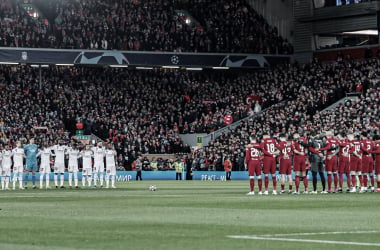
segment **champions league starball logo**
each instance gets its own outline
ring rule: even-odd
[[[171,63],[177,65],[179,62],[179,57],[175,55],[174,54],[171,58]]]

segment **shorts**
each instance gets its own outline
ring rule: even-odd
[[[96,173],[101,172],[99,173],[104,173],[104,163],[102,162],[97,162],[95,163],[94,164],[94,172]]]
[[[116,174],[116,166],[114,165],[112,166],[107,166],[106,169],[106,174],[109,175],[115,176]]]
[[[82,172],[82,176],[87,175],[91,176],[92,174],[92,168],[83,168]]]
[[[263,164],[263,170],[264,174],[276,174],[276,161],[274,157],[264,157]]]
[[[1,176],[10,176],[11,171],[11,167],[9,166],[2,166],[1,169]]]
[[[357,172],[361,172],[361,160],[359,158],[355,157],[351,157],[350,167],[350,171]]]
[[[371,157],[363,156],[362,161],[362,173],[372,173],[374,168],[373,165],[373,159]]]
[[[293,171],[298,172],[306,172],[306,157],[298,157],[296,158],[295,156],[293,166]]]
[[[314,172],[323,172],[324,170],[323,162],[311,162],[311,171]]]
[[[37,170],[37,162],[26,162],[26,165],[25,170],[27,171],[31,171],[36,172]]]
[[[14,165],[13,169],[13,173],[15,174],[19,173],[23,173],[24,169],[22,165],[17,165],[19,166]]]
[[[341,174],[349,174],[350,172],[350,165],[348,160],[347,159],[341,160],[340,158],[338,166],[338,172]]]
[[[54,173],[64,173],[65,171],[65,166],[64,162],[55,162],[54,165]]]
[[[337,159],[335,155],[331,160],[326,159],[325,164],[326,164],[325,168],[327,172],[336,172],[337,170]]]
[[[249,176],[255,176],[256,173],[256,176],[261,176],[261,161],[250,161],[248,165],[248,172]]]
[[[40,167],[39,171],[41,175],[42,174],[50,174],[51,172],[50,164],[41,164]]]
[[[279,172],[280,174],[291,175],[292,171],[291,160],[289,159],[281,159],[280,162],[280,170]]]
[[[73,172],[79,172],[78,164],[70,164],[69,162],[68,168],[68,172],[72,173]]]

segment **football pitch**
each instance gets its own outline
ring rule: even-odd
[[[118,189],[72,190],[30,190],[0,191],[0,249],[50,249],[205,249],[360,249],[380,249],[380,193],[351,194],[285,195],[253,196],[246,196],[250,184],[245,181],[219,182],[206,182],[144,181],[142,182],[117,183]],[[151,184],[157,185],[157,192],[148,191]]]

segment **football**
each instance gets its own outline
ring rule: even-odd
[[[150,185],[149,190],[152,191],[156,191],[156,186],[154,185]]]

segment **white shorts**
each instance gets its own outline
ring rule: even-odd
[[[15,174],[19,173],[23,173],[24,169],[23,165],[17,165],[19,166],[14,165],[13,169],[13,173]]]
[[[92,168],[83,168],[82,172],[82,176],[88,175],[92,175]]]
[[[65,171],[65,166],[64,162],[55,162],[54,167],[54,173],[64,173]]]
[[[41,175],[42,174],[50,174],[51,172],[50,164],[41,164],[40,167],[39,171]]]
[[[106,173],[107,175],[111,175],[115,176],[116,174],[116,166],[114,165],[112,166],[107,166],[106,169]]]
[[[104,163],[102,162],[95,162],[94,165],[94,172],[96,173],[101,172],[99,173],[104,173]]]
[[[68,172],[72,173],[73,172],[79,172],[78,164],[70,164],[69,162],[68,168]]]
[[[9,166],[2,166],[1,171],[1,176],[10,176],[11,171],[11,167]]]

